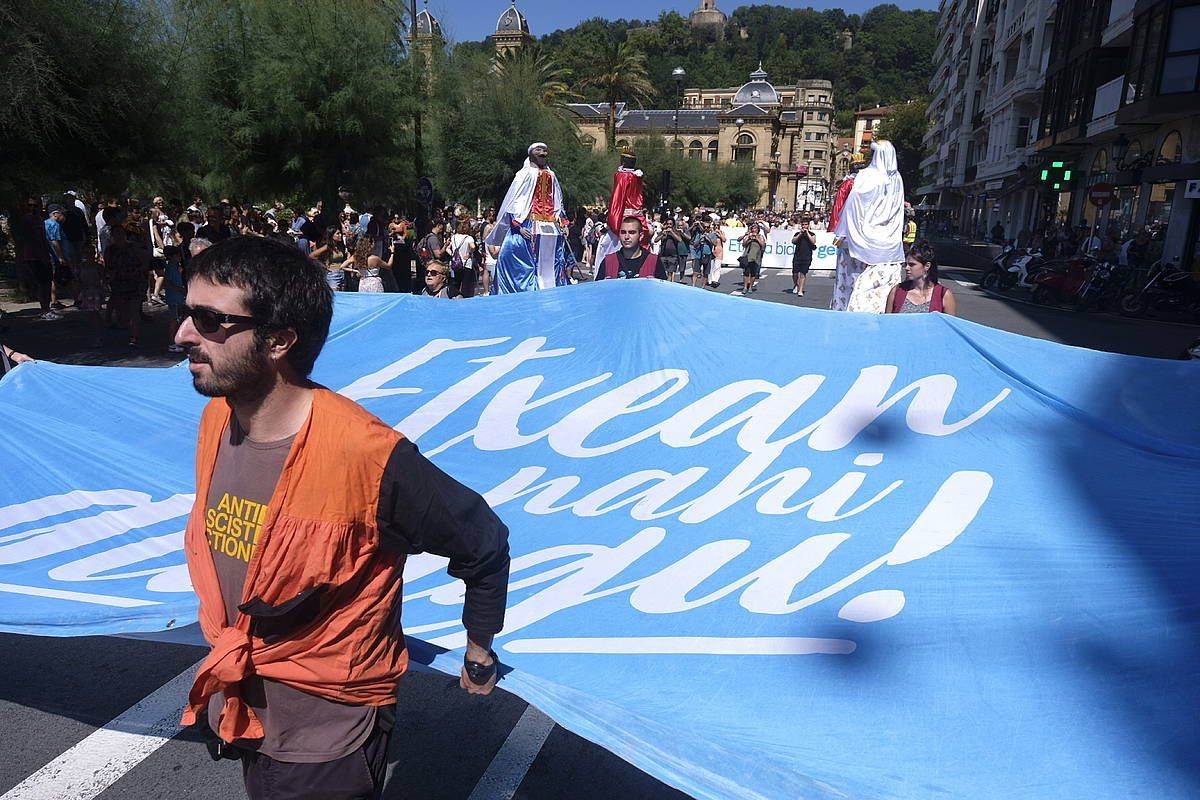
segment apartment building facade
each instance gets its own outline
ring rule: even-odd
[[[957,233],[982,236],[999,224],[1010,237],[1034,226],[1041,206],[1035,168],[1040,159],[1034,146],[1039,123],[1044,72],[1048,62],[1054,27],[1055,0],[943,0],[934,75],[931,85],[930,126],[925,138],[926,156],[922,163],[921,206],[935,210],[937,219]]]
[[[1178,260],[1200,274],[1200,103],[1200,0],[943,0],[925,158],[922,163],[921,207],[932,209],[935,219],[955,232],[982,238],[999,223],[1006,237],[1019,238],[1050,221],[1089,226],[1122,240],[1140,228],[1148,228],[1165,258]],[[1072,174],[1058,192],[1040,180],[1043,167],[1061,161]],[[1110,203],[1099,207],[1088,200],[1091,188],[1099,184],[1114,186]]]
[[[1047,70],[1042,116],[1036,146],[1044,159],[1059,159],[1073,166],[1073,181],[1050,203],[1061,220],[1123,238],[1143,228],[1151,233],[1155,251],[1200,275],[1200,83],[1200,0],[1060,0],[1050,63]],[[1113,187],[1111,203],[1098,207],[1087,200],[1091,189],[1099,184]]]

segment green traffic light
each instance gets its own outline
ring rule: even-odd
[[[1053,186],[1054,189],[1059,189],[1061,188],[1061,184],[1059,183],[1054,183]]]
[[[1071,174],[1072,174],[1070,170],[1065,170],[1063,174],[1063,180],[1066,181],[1070,181],[1071,179]]]
[[[1060,161],[1056,161],[1052,162],[1051,166],[1055,168],[1061,168],[1064,166],[1064,162]]]
[[[1041,173],[1041,181],[1047,181],[1049,177],[1049,171],[1044,169],[1043,169]]]

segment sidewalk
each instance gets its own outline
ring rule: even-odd
[[[182,355],[167,353],[168,337],[167,308],[160,306],[143,306],[151,320],[142,323],[139,347],[128,346],[128,331],[99,329],[100,346],[95,346],[97,330],[91,314],[70,308],[62,311],[63,319],[55,321],[40,320],[40,309],[36,302],[19,302],[13,283],[4,276],[0,282],[0,339],[7,345],[36,359],[69,364],[145,367],[166,367],[182,361]]]

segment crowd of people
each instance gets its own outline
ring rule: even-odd
[[[289,211],[282,204],[252,205],[225,198],[209,203],[197,195],[188,205],[156,196],[147,205],[135,199],[100,195],[91,208],[87,198],[71,190],[54,203],[32,196],[9,220],[19,278],[27,296],[38,300],[42,320],[59,320],[68,299],[91,318],[97,346],[105,328],[126,330],[129,346],[138,347],[148,307],[168,306],[173,332],[186,297],[189,260],[207,247],[241,235],[286,241],[323,266],[329,287],[337,291],[397,292],[444,299],[463,299],[521,289],[497,285],[497,262],[508,231],[496,230],[498,215],[511,224],[511,198],[501,209],[471,211],[462,205],[430,210],[419,223],[407,211],[378,205],[359,212],[348,204],[332,214],[319,204]],[[741,276],[731,293],[743,296],[757,292],[770,233],[781,228],[792,234],[792,293],[803,297],[820,230],[835,230],[840,252],[834,308],[890,312],[889,291],[905,278],[905,253],[913,250],[915,229],[908,211],[900,228],[854,210],[854,201],[868,194],[865,171],[856,196],[844,184],[831,212],[785,213],[752,209],[676,208],[626,217],[615,236],[608,236],[609,209],[579,207],[571,217],[551,218],[566,247],[557,259],[558,283],[625,277],[646,277],[712,289],[719,288],[728,248],[734,247]],[[853,275],[861,291],[870,282],[875,296],[867,307],[852,306],[846,277]],[[544,169],[544,148],[530,154],[531,181]],[[604,253],[599,243],[619,239],[619,251]],[[880,186],[897,179],[879,166]],[[1139,239],[1131,245],[1135,259],[1146,249]],[[907,299],[919,306],[926,299],[921,290]],[[932,263],[933,251],[926,245],[918,251]],[[937,301],[938,310],[952,311],[952,305]],[[923,271],[936,284],[936,268]],[[868,269],[869,264],[883,264],[887,269]],[[855,252],[869,260],[854,263]],[[513,280],[501,270],[500,281]],[[902,192],[889,202],[902,202]]]

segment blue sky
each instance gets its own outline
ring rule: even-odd
[[[558,29],[571,27],[583,20],[597,16],[608,18],[655,19],[662,10],[675,10],[685,15],[698,6],[698,0],[608,0],[598,3],[580,2],[576,0],[518,0],[518,7],[529,18],[532,35],[540,36]],[[499,14],[509,5],[509,0],[429,0],[428,8],[439,18],[450,41],[481,40],[492,32]],[[878,4],[877,0],[845,0],[841,3],[827,2],[798,2],[786,0],[762,0],[763,4],[780,5],[789,7],[842,8],[849,13],[860,13]],[[922,8],[936,10],[938,0],[896,0],[895,5],[905,9]],[[754,3],[718,0],[717,6],[727,13],[740,6]]]

